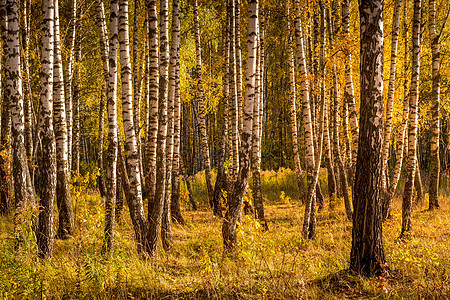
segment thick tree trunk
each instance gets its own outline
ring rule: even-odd
[[[161,227],[164,203],[164,199],[166,183],[166,146],[167,124],[168,87],[169,79],[168,69],[169,63],[168,16],[168,0],[162,0],[160,6],[160,47],[159,70],[159,83],[158,116],[158,132],[156,153],[156,187],[154,197],[149,204],[149,219],[148,240],[148,245],[147,252],[152,257],[156,257],[158,241],[161,231]]]
[[[420,58],[421,36],[420,38],[421,23],[421,0],[414,0],[414,14],[413,21],[412,44],[412,68],[410,92],[409,102],[410,106],[410,112],[408,134],[408,164],[406,174],[406,181],[404,190],[404,194],[402,206],[402,227],[400,237],[407,237],[411,236],[412,230],[412,225],[411,220],[412,214],[413,188],[415,184],[414,179],[415,179],[417,162],[417,133],[418,109]]]
[[[382,171],[382,159],[381,155],[382,147],[383,119],[383,32],[383,0],[361,0],[359,6],[361,26],[360,40],[361,52],[361,75],[360,79],[361,97],[359,144],[355,179],[353,204],[354,208],[352,238],[352,245],[350,257],[350,270],[358,274],[371,275],[381,273],[385,266],[385,255],[383,246],[382,227]]]
[[[118,0],[111,0],[110,17],[110,29],[109,52],[109,69],[107,97],[108,131],[108,143],[106,167],[106,187],[105,212],[105,223],[104,234],[103,253],[111,256],[113,251],[114,241],[115,211],[115,206],[117,187],[117,149],[118,145],[117,90],[117,59],[118,37],[118,11],[119,9]]]
[[[440,66],[441,62],[440,57],[440,34],[436,33],[436,0],[429,0],[429,33],[431,42],[432,60],[432,85],[431,98],[432,108],[431,134],[430,151],[431,151],[429,187],[429,209],[431,210],[439,207],[438,197],[440,168],[439,147],[440,119]]]
[[[54,38],[54,74],[53,78],[54,82],[53,96],[54,106],[54,117],[56,145],[57,172],[56,195],[56,199],[59,212],[59,225],[57,233],[57,238],[66,238],[73,233],[74,227],[74,216],[70,191],[70,173],[68,163],[68,154],[67,131],[66,115],[63,72],[62,65],[62,60],[60,38],[59,5],[58,0],[54,0],[55,17]]]
[[[250,159],[253,117],[253,106],[255,94],[255,80],[256,68],[258,20],[258,0],[250,0],[248,12],[249,14],[248,28],[247,51],[246,91],[243,111],[244,119],[242,135],[241,139],[242,143],[239,156],[240,160],[239,172],[236,180],[231,188],[227,201],[228,209],[222,227],[222,232],[225,252],[232,251],[237,247],[237,233],[236,229],[238,217],[239,217],[248,180],[248,175],[250,168]]]
[[[42,22],[42,52],[41,57],[42,63],[40,77],[41,84],[39,122],[40,125],[39,132],[42,148],[42,175],[41,182],[40,209],[37,236],[37,243],[39,251],[39,256],[49,258],[53,257],[54,231],[54,201],[56,189],[56,177],[55,136],[53,128],[53,73],[54,51],[54,0],[44,0],[42,6],[43,17]]]

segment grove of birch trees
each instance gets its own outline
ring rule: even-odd
[[[202,210],[220,220],[224,255],[232,256],[239,247],[239,227],[246,215],[256,219],[262,231],[274,230],[265,215],[261,173],[266,170],[290,169],[295,172],[298,206],[303,222],[297,235],[306,241],[317,238],[318,213],[342,205],[346,217],[352,224],[350,269],[359,274],[378,274],[387,268],[382,232],[383,222],[392,218],[391,209],[395,198],[402,202],[402,223],[399,239],[411,239],[414,232],[413,210],[418,202],[427,201],[430,212],[439,208],[447,185],[450,167],[449,70],[450,2],[435,0],[316,0],[312,1],[230,0],[217,1],[195,0],[1,0],[1,60],[0,214],[14,214],[14,237],[19,252],[33,230],[38,254],[43,259],[52,259],[55,239],[69,239],[76,230],[76,190],[89,190],[102,196],[103,217],[102,254],[109,259],[117,251],[116,232],[124,217],[131,220],[136,251],[144,258],[154,259],[163,251],[170,251],[177,242],[172,233],[173,222],[185,227],[184,210]],[[203,199],[194,199],[189,179],[200,175],[205,186]]]

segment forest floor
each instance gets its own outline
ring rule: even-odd
[[[136,253],[131,222],[126,210],[117,230],[114,256],[106,261],[101,255],[103,220],[103,203],[97,193],[77,188],[74,192],[76,212],[76,231],[72,239],[56,241],[53,260],[45,261],[36,257],[34,244],[29,240],[29,249],[18,255],[14,250],[12,216],[0,217],[0,295],[3,299],[22,298],[77,299],[81,298],[120,299],[208,299],[368,299],[450,299],[450,202],[448,198],[441,198],[441,209],[432,212],[426,211],[426,201],[415,206],[413,217],[413,238],[403,242],[397,241],[401,225],[401,199],[394,200],[392,219],[384,222],[384,243],[387,261],[394,275],[380,277],[364,278],[347,273],[351,241],[351,222],[345,217],[343,205],[339,205],[331,212],[327,205],[318,215],[317,239],[310,241],[303,240],[300,235],[304,209],[299,201],[291,199],[288,193],[278,191],[278,196],[269,197],[265,207],[269,231],[262,232],[258,223],[252,216],[245,216],[239,229],[237,253],[232,257],[223,257],[221,234],[222,219],[216,217],[204,206],[198,211],[183,210],[187,225],[181,226],[173,223],[174,247],[166,253],[160,246],[157,260],[145,260]],[[194,178],[194,194],[201,193]],[[285,188],[279,183],[273,190]]]

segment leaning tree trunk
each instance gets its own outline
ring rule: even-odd
[[[158,122],[159,75],[159,70],[158,21],[156,1],[146,1],[148,14],[149,30],[149,75],[149,88],[148,92],[149,102],[149,114],[147,134],[147,143],[145,146],[146,156],[145,177],[147,192],[146,191],[149,207],[149,212],[152,210],[151,207],[155,192],[156,186],[156,158],[157,154],[156,150],[157,144]],[[148,219],[151,217],[148,214]]]
[[[205,169],[205,175],[208,195],[210,206],[214,208],[213,199],[214,189],[212,181],[211,167],[208,142],[208,138],[206,130],[205,109],[206,102],[204,94],[202,76],[202,62],[201,55],[200,32],[198,12],[198,6],[197,2],[194,2],[194,20],[195,34],[196,56],[196,65],[197,87],[197,93],[199,109],[198,110],[198,115],[200,131],[201,141],[201,149],[202,151]]]
[[[44,0],[42,7],[43,11],[42,28],[42,53],[41,59],[42,63],[40,75],[40,80],[41,84],[39,122],[40,126],[39,131],[39,135],[42,147],[42,170],[40,204],[40,209],[37,233],[37,243],[39,251],[39,256],[49,258],[53,257],[54,231],[53,227],[54,219],[54,201],[56,189],[56,176],[55,137],[53,129],[53,73],[54,51],[54,0]]]
[[[156,152],[156,187],[154,197],[149,204],[149,212],[148,245],[147,252],[152,257],[156,257],[158,241],[160,236],[163,211],[166,180],[166,144],[167,122],[168,89],[169,77],[168,71],[169,59],[168,22],[168,0],[162,0],[160,6],[160,47],[159,70],[159,83],[158,116],[158,132]]]
[[[168,126],[166,145],[166,161],[167,165],[166,186],[161,235],[163,247],[166,251],[173,247],[173,238],[171,228],[171,205],[172,185],[174,157],[174,146],[175,122],[174,118],[175,114],[175,102],[177,87],[177,65],[179,62],[179,42],[180,20],[180,0],[174,0],[172,8],[172,35],[170,51],[169,79]]]
[[[393,17],[392,35],[391,50],[390,72],[389,79],[388,94],[386,104],[386,112],[384,133],[383,142],[382,154],[383,160],[383,173],[385,174],[383,177],[383,187],[386,191],[388,187],[386,182],[388,171],[388,166],[389,148],[391,136],[392,128],[392,121],[393,109],[395,94],[396,69],[399,28],[402,0],[396,0],[394,8]]]
[[[103,252],[111,257],[114,243],[115,209],[117,182],[116,178],[117,174],[117,149],[118,145],[117,104],[117,59],[118,37],[118,0],[111,0],[110,17],[110,29],[109,52],[109,69],[107,97],[108,131],[108,145],[106,161],[106,188],[105,211],[105,222],[104,235]]]
[[[235,180],[238,170],[239,141],[238,110],[237,71],[236,60],[231,58],[236,58],[236,46],[235,39],[236,33],[235,28],[236,24],[235,11],[235,0],[228,0],[229,2],[227,11],[230,17],[230,28],[229,26],[230,33],[229,42],[230,60],[229,81],[230,97],[228,102],[229,104],[229,127],[230,131],[228,135],[231,155],[231,163],[228,175],[228,180],[231,184]]]
[[[381,208],[383,191],[382,190],[382,159],[381,155],[382,147],[383,119],[383,50],[384,46],[383,29],[383,0],[361,0],[359,5],[361,28],[360,36],[361,58],[361,73],[360,82],[361,98],[360,121],[359,144],[354,187],[352,245],[350,257],[350,270],[358,274],[370,275],[382,273],[386,260],[383,246],[382,229],[382,213]]]
[[[302,233],[303,238],[309,238],[313,239],[315,236],[315,225],[316,195],[315,191],[316,187],[316,182],[314,176],[315,165],[314,136],[310,104],[309,84],[307,66],[305,55],[303,33],[301,28],[300,11],[300,3],[296,1],[296,7],[295,30],[297,56],[299,60],[299,71],[301,79],[300,88],[302,92],[302,111],[305,145],[305,158],[307,177],[307,190],[305,202],[305,209]],[[293,60],[293,50],[291,46],[290,59],[292,65]],[[293,76],[294,68],[291,64],[291,79]],[[290,80],[294,86],[295,85],[295,81]],[[296,113],[295,110],[290,113]]]
[[[410,107],[410,113],[408,133],[408,164],[406,174],[406,181],[404,190],[404,194],[402,206],[402,227],[400,237],[407,237],[411,235],[412,229],[411,219],[412,211],[413,190],[417,163],[417,125],[418,117],[417,113],[418,109],[419,85],[420,57],[421,37],[420,38],[421,23],[421,0],[414,0],[414,12],[412,38],[412,69],[409,101]]]
[[[289,42],[291,44],[289,61],[290,67],[290,93],[291,97],[290,114],[290,123],[292,139],[294,161],[297,183],[299,190],[300,198],[304,204],[306,202],[307,196],[305,190],[303,180],[298,143],[297,117],[296,100],[295,68],[294,67],[294,50],[292,44],[292,37]],[[299,48],[301,42],[301,47],[303,47],[303,38],[301,28],[301,20],[299,8],[296,8],[295,27],[295,34],[297,46],[297,54],[300,60],[302,55],[301,51],[303,51],[303,61],[302,62],[305,69],[299,71],[301,72],[306,71],[306,64],[304,50]],[[302,82],[302,88],[308,88],[308,83]],[[312,132],[310,132],[310,133],[312,137]],[[304,92],[302,89],[302,93]],[[309,98],[309,92],[308,95]]]
[[[70,191],[70,173],[68,163],[68,154],[67,131],[65,99],[63,83],[64,81],[63,77],[62,60],[60,38],[59,6],[58,0],[54,0],[55,10],[54,43],[54,87],[53,91],[54,111],[55,132],[56,144],[57,173],[56,192],[56,200],[59,212],[59,225],[56,237],[64,239],[73,233],[74,227],[74,216]]]
[[[5,47],[5,86],[1,86],[4,91],[4,99],[9,99],[11,106],[12,144],[12,161],[14,184],[14,197],[15,203],[14,224],[15,238],[19,251],[26,237],[27,233],[22,231],[25,229],[24,222],[26,222],[27,215],[25,211],[31,206],[35,205],[34,191],[31,182],[28,168],[24,136],[24,127],[25,123],[24,116],[22,88],[21,65],[19,46],[19,30],[17,1],[13,0],[8,0],[6,3],[6,12],[8,20],[8,38]]]
[[[343,162],[340,150],[339,123],[339,117],[340,97],[338,83],[336,63],[333,63],[332,76],[333,74],[333,96],[334,100],[333,119],[334,122],[333,127],[333,134],[334,138],[333,145],[334,158],[337,162],[338,176],[337,180],[339,180],[338,185],[339,186],[344,198],[345,209],[348,220],[352,220],[352,214],[348,183],[347,175],[347,171]],[[329,37],[331,46],[333,46],[334,34],[335,34],[333,25],[332,25],[331,20],[328,25],[329,31]],[[352,98],[347,89],[347,92],[347,98]],[[353,146],[357,148],[359,146],[355,145]]]
[[[31,175],[33,174],[32,170],[34,166],[33,153],[33,116],[32,91],[33,93],[30,77],[30,53],[29,49],[30,41],[30,17],[29,13],[30,11],[31,1],[26,0],[22,2],[22,21],[23,27],[19,26],[22,31],[23,60],[21,62],[22,67],[23,85],[24,110],[25,122],[25,128],[24,130],[26,153],[28,160],[28,169]],[[33,176],[30,176],[31,183],[34,184]]]
[[[431,166],[430,171],[429,194],[429,209],[431,210],[439,207],[438,197],[440,168],[439,149],[440,117],[440,108],[439,110],[440,102],[440,41],[441,33],[437,34],[436,31],[436,0],[429,0],[429,31],[431,43],[432,59],[432,82],[431,101],[432,105],[431,138],[430,146],[431,156],[430,164]]]
[[[404,81],[404,91],[403,108],[402,121],[400,129],[401,136],[397,142],[396,159],[396,163],[389,182],[388,191],[383,202],[383,219],[389,218],[391,209],[391,205],[400,177],[402,167],[404,160],[404,153],[407,152],[407,135],[407,128],[409,112],[409,96],[407,74],[408,76],[409,62],[408,57],[409,53],[408,30],[408,22],[407,18],[408,14],[408,7],[405,2],[403,9],[403,26],[404,52],[405,54],[403,75]]]
[[[237,232],[236,228],[248,182],[248,175],[250,168],[250,159],[253,117],[253,107],[255,95],[255,82],[257,49],[258,7],[258,0],[250,0],[248,11],[249,15],[248,28],[247,51],[247,64],[245,98],[243,110],[244,118],[243,129],[241,138],[242,142],[239,155],[240,160],[239,165],[239,172],[236,180],[233,184],[230,191],[227,202],[228,208],[222,227],[222,232],[225,252],[236,250],[237,236]]]
[[[145,239],[148,224],[145,215],[143,206],[142,191],[139,160],[139,153],[137,147],[136,134],[133,117],[133,101],[131,68],[129,42],[128,9],[128,0],[119,0],[119,31],[120,57],[122,88],[122,106],[123,122],[125,138],[125,148],[127,167],[127,172],[130,184],[129,196],[127,199],[129,207],[131,219],[133,223],[138,252],[141,252],[146,243]]]

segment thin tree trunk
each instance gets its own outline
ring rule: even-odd
[[[11,207],[11,192],[10,175],[8,170],[10,170],[11,140],[11,108],[10,99],[8,98],[3,90],[7,85],[6,76],[2,78],[2,95],[3,93],[1,116],[0,150],[4,151],[6,155],[0,155],[0,214],[7,214]],[[8,18],[6,8],[6,0],[2,0],[0,12],[1,18],[2,40],[4,45],[7,45],[9,36],[8,27]],[[9,49],[4,46],[4,52],[1,63],[2,65],[6,65],[6,61]]]
[[[339,124],[339,115],[340,99],[337,75],[338,77],[336,65],[334,62],[333,67],[333,88],[334,108],[333,112],[334,116],[333,119],[334,123],[333,128],[334,142],[333,140],[334,150],[334,158],[337,164],[339,176],[338,176],[340,191],[343,193],[346,214],[348,219],[352,221],[352,214],[347,175],[346,169],[340,152]],[[329,36],[331,47],[333,45],[335,30],[330,20],[329,27]],[[347,97],[351,97],[347,89],[346,91]],[[347,82],[349,79],[347,76]],[[358,147],[356,144],[356,148]]]
[[[231,131],[228,135],[231,155],[231,165],[228,174],[228,180],[230,183],[234,181],[238,172],[239,139],[238,112],[238,107],[237,68],[235,59],[230,59],[236,57],[236,43],[234,42],[236,39],[236,33],[235,29],[236,25],[235,10],[235,0],[228,0],[229,2],[228,9],[230,17],[230,37],[229,41],[230,61],[229,84],[230,93],[229,106],[229,127]]]
[[[289,42],[291,44],[289,57],[290,69],[290,94],[291,98],[290,113],[290,123],[292,139],[294,161],[297,183],[299,190],[299,195],[302,203],[306,203],[307,195],[305,190],[299,152],[298,141],[296,97],[296,86],[294,62],[294,51],[292,43],[292,37]],[[294,23],[295,28],[296,46],[297,55],[300,60],[303,59],[299,64],[304,64],[304,69],[300,71],[301,76],[308,74],[301,72],[306,72],[306,64],[304,51],[302,54],[303,48],[303,38],[301,28],[301,22],[300,11],[296,7],[295,25]],[[302,77],[302,97],[304,97],[304,88],[309,88],[307,82],[303,82],[306,78]],[[309,100],[309,91],[308,93],[308,102]],[[310,132],[312,138],[312,132]]]
[[[58,0],[54,0],[55,17],[54,36],[54,74],[53,78],[54,82],[53,96],[54,106],[54,115],[56,146],[57,171],[56,194],[56,199],[59,212],[59,225],[56,237],[63,239],[66,238],[73,233],[74,227],[74,217],[70,191],[70,175],[68,165],[68,154],[67,131],[65,99],[63,83],[64,81],[63,77],[62,60],[60,39],[59,10]]]
[[[171,213],[170,209],[171,205],[172,181],[172,174],[174,159],[173,161],[174,153],[174,127],[175,101],[177,86],[177,64],[179,60],[179,56],[178,52],[179,46],[180,16],[180,4],[179,0],[174,0],[172,8],[172,35],[170,51],[169,79],[168,110],[168,127],[166,143],[166,161],[167,167],[166,172],[166,185],[161,233],[163,248],[167,251],[173,247],[173,238],[171,228]]]
[[[243,81],[241,45],[241,34],[240,23],[241,15],[240,11],[241,5],[241,0],[235,0],[235,24],[234,28],[235,32],[235,49],[236,71],[236,78],[237,100],[237,109],[238,115],[237,113],[238,121],[237,120],[238,128],[238,137],[240,138],[243,128],[243,113],[242,109],[243,109],[242,105],[243,97]],[[240,148],[241,142],[239,139],[238,144]]]
[[[384,133],[383,142],[383,149],[382,153],[383,159],[383,173],[385,174],[383,177],[383,187],[385,190],[388,188],[386,180],[388,171],[388,166],[389,148],[391,136],[392,128],[392,121],[393,109],[395,94],[396,69],[399,28],[402,0],[396,0],[395,2],[393,15],[392,38],[391,47],[390,74],[389,79],[388,94],[386,104],[386,113]]]
[[[237,233],[236,229],[238,217],[239,217],[248,180],[248,175],[250,168],[250,159],[253,117],[253,107],[255,95],[255,83],[257,47],[258,19],[258,0],[250,0],[248,12],[249,14],[247,48],[247,62],[246,91],[244,105],[243,109],[244,119],[242,135],[241,139],[242,143],[239,156],[240,160],[239,172],[237,178],[230,191],[227,202],[228,208],[222,227],[222,232],[225,252],[232,251],[237,247]]]
[[[201,47],[200,40],[200,31],[198,15],[198,5],[195,1],[194,8],[194,18],[196,53],[196,65],[197,87],[197,95],[199,107],[198,111],[198,115],[200,132],[200,136],[201,148],[203,156],[203,160],[205,165],[205,174],[208,196],[210,205],[213,209],[213,199],[214,189],[212,180],[210,159],[208,141],[206,129],[205,110],[205,106],[206,102],[203,89],[202,72],[201,67],[202,69]]]
[[[406,175],[406,180],[402,208],[402,227],[400,237],[407,237],[411,236],[412,230],[411,218],[412,212],[412,205],[414,181],[416,172],[417,161],[417,122],[418,118],[417,114],[418,106],[418,100],[420,61],[420,52],[421,43],[420,32],[421,28],[420,24],[421,20],[421,0],[414,0],[414,14],[413,21],[412,44],[412,68],[410,92],[409,102],[410,106],[410,113],[408,133],[408,163]]]
[[[98,185],[101,197],[106,197],[106,191],[104,175],[103,166],[103,149],[104,137],[103,133],[104,123],[104,107],[105,105],[104,100],[106,96],[109,77],[109,68],[108,55],[109,47],[107,38],[107,34],[105,18],[104,8],[102,0],[96,0],[97,6],[98,31],[100,39],[100,44],[102,61],[103,65],[104,87],[102,91],[99,108],[99,126],[98,131],[99,135],[98,148],[98,164],[99,170]]]
[[[403,25],[404,51],[405,56],[404,63],[404,72],[403,76],[404,80],[404,93],[403,108],[402,123],[400,128],[401,136],[397,143],[396,158],[396,163],[389,183],[388,190],[383,203],[383,219],[389,218],[391,209],[391,205],[400,177],[402,166],[404,163],[404,153],[407,152],[407,136],[407,129],[409,110],[409,95],[407,75],[408,75],[409,63],[408,57],[409,53],[408,30],[408,22],[407,18],[408,14],[408,7],[405,2],[403,9]]]
[[[175,33],[174,33],[177,40],[173,49],[172,55],[176,56],[175,67],[175,84],[174,107],[174,147],[173,151],[172,174],[172,189],[171,202],[171,219],[184,226],[185,222],[181,214],[180,191],[180,145],[181,114],[180,68],[180,58],[179,31],[180,23],[178,11],[177,17],[178,19],[176,24],[177,28]],[[177,0],[177,5],[179,10],[179,0]]]
[[[230,34],[229,30],[230,26],[230,20],[229,11],[227,5],[229,4],[224,4],[227,8],[227,12],[222,32],[223,36],[222,37],[224,62],[223,67],[224,67],[222,80],[223,86],[223,98],[221,103],[223,112],[222,125],[221,124],[222,136],[220,140],[220,150],[217,165],[217,175],[214,190],[213,206],[214,208],[214,215],[218,216],[222,216],[222,209],[221,204],[222,190],[226,189],[226,177],[224,164],[226,159],[228,134],[228,123],[229,99],[230,95],[229,90],[229,62],[230,64],[229,40]]]
[[[349,112],[350,124],[352,136],[352,165],[350,173],[350,182],[353,184],[356,165],[356,159],[358,151],[359,127],[356,108],[355,104],[355,100],[353,84],[352,69],[352,52],[348,49],[345,54],[345,81],[344,100],[348,107]],[[349,25],[350,21],[350,0],[344,0],[342,4],[342,32],[346,40],[350,43],[350,29]]]
[[[440,56],[440,40],[441,34],[436,33],[436,0],[429,0],[429,33],[431,42],[432,58],[432,88],[431,97],[432,109],[431,107],[432,115],[431,128],[430,157],[431,155],[430,163],[429,200],[429,211],[440,207],[438,200],[439,180],[440,169],[439,146],[440,122],[440,65],[441,61]]]
[[[115,211],[115,206],[117,187],[117,152],[118,142],[117,97],[117,59],[118,37],[118,11],[119,9],[118,0],[111,0],[110,17],[110,29],[109,52],[109,69],[107,97],[108,131],[108,143],[106,167],[106,184],[105,215],[104,239],[102,252],[110,257],[113,251],[114,241]]]
[[[55,136],[53,128],[53,73],[54,51],[54,0],[43,0],[42,39],[42,63],[40,77],[41,86],[40,103],[40,113],[39,111],[40,123],[39,134],[42,147],[42,174],[41,183],[40,208],[37,236],[37,243],[39,251],[39,256],[49,258],[53,257],[54,231],[53,227],[54,219],[54,201],[56,189],[56,177]]]
[[[74,74],[75,49],[75,45],[77,33],[76,18],[77,20],[77,0],[72,0],[71,18],[69,23],[68,46],[68,58],[66,74],[64,84],[65,82],[65,99],[66,115],[68,138],[68,155],[69,169],[72,170],[72,156],[73,134],[73,97],[72,90]]]
[[[269,230],[268,225],[265,219],[261,183],[261,116],[262,110],[261,110],[263,95],[262,84],[262,72],[264,49],[263,45],[265,36],[264,31],[264,16],[262,7],[261,7],[259,35],[260,38],[258,46],[258,51],[256,75],[256,91],[253,115],[252,144],[252,167],[253,189],[253,199],[255,210],[255,215],[264,231]]]

